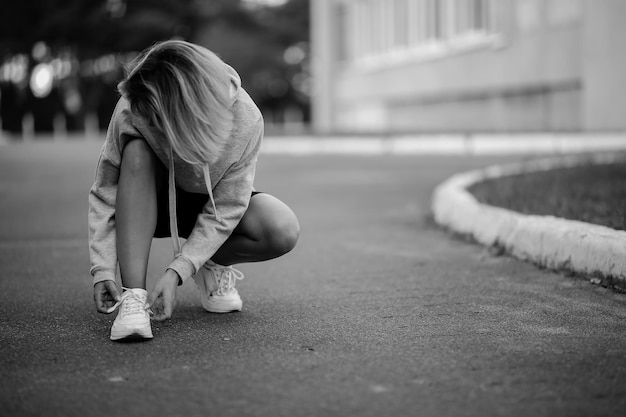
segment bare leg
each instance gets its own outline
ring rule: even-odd
[[[252,197],[248,208],[243,218],[233,233],[212,258],[214,262],[225,266],[239,263],[264,261],[278,257],[290,251],[296,244],[299,234],[299,225],[296,216],[288,206],[278,199],[266,193],[261,193]]]
[[[150,248],[156,225],[157,217],[157,167],[158,162],[155,155],[147,143],[141,139],[134,139],[127,144],[123,151],[117,195],[115,220],[116,226],[117,253],[119,262],[122,284],[126,288],[146,288],[146,277]]]

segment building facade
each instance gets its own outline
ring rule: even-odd
[[[314,129],[319,132],[547,132],[626,131],[626,54],[622,53],[626,39],[626,0],[311,0],[312,52],[314,86],[312,104]]]

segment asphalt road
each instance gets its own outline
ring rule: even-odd
[[[216,316],[202,311],[192,280],[180,289],[178,306],[170,323],[153,325],[154,340],[142,343],[122,344],[108,341],[113,316],[98,315],[93,306],[88,258],[86,219],[88,190],[92,182],[99,143],[42,143],[0,146],[0,415],[5,416],[603,416],[623,416],[626,405],[626,296],[589,284],[586,280],[550,272],[489,251],[435,227],[429,217],[430,194],[435,185],[453,173],[497,162],[495,158],[411,156],[261,156],[256,187],[279,196],[297,212],[303,230],[295,251],[275,261],[240,266],[247,277],[237,285],[244,300],[243,312]],[[151,285],[173,253],[168,240],[159,240],[152,249]]]

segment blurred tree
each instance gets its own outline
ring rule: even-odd
[[[101,127],[105,124],[115,100],[115,84],[122,75],[119,67],[105,73],[85,75],[85,64],[91,61],[90,65],[105,56],[113,54],[119,58],[120,54],[138,52],[156,41],[174,38],[186,39],[209,47],[240,72],[245,87],[262,109],[272,110],[295,104],[306,112],[308,98],[292,86],[293,77],[306,71],[306,59],[299,62],[285,62],[285,50],[291,46],[308,42],[308,0],[291,0],[280,6],[264,6],[251,0],[19,0],[0,2],[0,65],[18,55],[28,56],[30,69],[39,61],[46,61],[63,54],[71,56],[80,67],[74,66],[73,79],[58,83],[55,88],[63,89],[70,85],[79,90],[83,99],[80,113],[98,111]],[[29,93],[24,86],[4,85],[3,91],[18,89],[16,98]],[[4,120],[11,105],[5,102],[13,95],[5,93],[2,105]],[[33,97],[21,100],[24,104],[23,115]],[[35,55],[36,45],[44,45]]]
[[[108,53],[140,50],[157,40],[167,39],[175,36],[186,37],[192,32],[194,25],[201,24],[194,12],[194,0],[24,0],[20,1],[2,2],[0,20],[0,58],[19,53],[29,54],[36,43],[42,40],[53,49],[58,48],[72,47],[80,58],[96,57]]]
[[[309,38],[309,0],[291,0],[280,6],[265,6],[249,1],[224,2],[229,4],[230,13],[213,9],[221,18],[208,21],[198,29],[194,40],[214,51],[237,70],[241,76],[244,86],[269,118],[281,123],[282,116],[288,108],[298,108],[304,118],[308,117],[308,96],[294,87],[292,81],[295,76],[304,72],[308,73],[308,60],[303,58],[299,63],[288,63],[285,59],[285,50],[294,45],[307,45]]]

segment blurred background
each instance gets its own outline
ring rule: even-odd
[[[270,132],[275,124],[278,131],[286,127],[301,130],[310,120],[309,29],[309,5],[308,0],[74,0],[21,0],[17,1],[3,1],[0,7],[0,117],[3,134],[21,137],[48,135],[62,136],[76,134],[98,135],[106,128],[118,97],[116,86],[124,74],[124,66],[140,51],[157,41],[175,38],[187,40],[209,47],[239,72],[244,86],[262,110]]]
[[[622,43],[626,36],[626,0],[171,0],[24,0],[2,2],[0,17],[0,118],[3,134],[21,138],[43,135],[99,135],[106,127],[117,98],[116,85],[123,75],[124,64],[155,41],[173,38],[189,40],[212,49],[240,73],[244,85],[263,112],[269,134],[319,133],[324,134],[358,133],[377,134],[447,132],[620,132],[626,130],[626,61]]]

